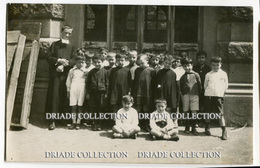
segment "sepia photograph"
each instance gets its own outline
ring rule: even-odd
[[[5,35],[5,87],[3,91],[5,98],[5,136],[4,159],[6,163],[23,162],[62,163],[102,163],[133,164],[212,165],[216,166],[235,165],[243,166],[259,164],[259,156],[255,155],[259,150],[259,142],[255,143],[256,137],[259,141],[259,115],[258,89],[258,61],[256,36],[258,37],[259,2],[245,4],[227,3],[209,4],[193,3],[150,3],[146,1],[132,4],[83,2],[77,3],[56,2],[52,1],[44,3],[19,3],[9,2],[5,3],[6,10]]]

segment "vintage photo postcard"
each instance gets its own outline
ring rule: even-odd
[[[186,1],[182,3],[174,1],[151,2],[147,1],[120,3],[121,2],[69,1],[48,1],[39,3],[6,1],[4,5],[6,9],[5,36],[5,74],[5,88],[2,92],[5,96],[5,148],[4,158],[6,163],[20,162],[65,163],[169,164],[173,165],[212,165],[216,166],[235,165],[243,166],[259,164],[259,117],[258,86],[258,37],[259,1],[242,2],[229,0],[211,3]]]

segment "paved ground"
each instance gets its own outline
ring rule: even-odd
[[[112,139],[112,131],[106,131],[92,132],[89,127],[79,130],[68,130],[64,128],[58,128],[53,131],[51,131],[31,125],[30,124],[27,130],[19,131],[7,131],[7,150],[6,161],[37,161],[66,162],[97,162],[146,163],[165,163],[206,164],[251,164],[253,161],[253,147],[252,143],[253,135],[253,127],[247,127],[239,131],[233,131],[232,128],[227,128],[228,132],[228,141],[222,141],[219,137],[221,134],[221,128],[211,128],[212,136],[204,136],[203,132],[204,128],[198,128],[200,135],[195,137],[195,136],[184,134],[184,128],[180,126],[180,139],[178,142],[170,141],[153,141],[148,133],[141,132],[136,140],[130,139]],[[150,153],[149,158],[138,157],[138,153],[143,155],[145,151]],[[60,158],[50,158],[50,152]],[[61,158],[66,155],[72,154],[72,158]],[[107,156],[109,158],[98,158]],[[113,158],[117,156],[118,158]]]

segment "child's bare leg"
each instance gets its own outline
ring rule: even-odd
[[[72,123],[70,127],[69,125],[69,129],[74,129],[75,127],[76,121],[77,117],[76,119],[76,114],[77,106],[75,105],[76,106],[71,106],[72,114]]]
[[[169,130],[168,131],[168,135],[173,136],[177,135],[178,133],[178,128],[173,128]]]
[[[123,134],[123,129],[120,127],[116,125],[114,125],[112,129],[113,133],[113,136],[116,138],[120,138],[124,137]]]
[[[79,114],[82,114],[83,110],[83,106],[78,106],[77,117],[76,125],[76,129],[80,129],[80,125],[81,119],[79,118]]]

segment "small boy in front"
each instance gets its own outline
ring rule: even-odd
[[[140,132],[140,128],[138,125],[138,115],[137,111],[133,108],[132,107],[134,101],[132,96],[128,95],[124,95],[126,96],[123,96],[122,101],[123,108],[122,108],[117,111],[115,124],[112,129],[114,133],[113,136],[116,138],[131,138],[136,139],[137,133]]]
[[[78,114],[83,112],[83,105],[85,98],[85,90],[87,71],[85,61],[85,57],[80,55],[79,54],[76,58],[76,65],[71,69],[70,70],[66,81],[67,91],[67,96],[69,97],[72,114],[76,117],[73,117],[72,122],[72,123],[69,127],[69,129],[80,129],[80,125],[81,119],[76,116]]]
[[[94,64],[95,68],[91,70],[88,74],[86,88],[86,96],[89,101],[90,108],[92,113],[94,114],[96,113],[98,114],[103,112],[104,114],[104,100],[107,96],[108,86],[108,79],[107,72],[102,66],[102,58],[99,54],[99,56],[94,56],[93,59]],[[103,120],[96,120],[94,119],[92,126],[93,131],[97,131],[101,130],[101,121]]]
[[[228,77],[226,73],[221,68],[222,63],[222,59],[219,57],[212,57],[211,60],[211,68],[212,70],[208,73],[206,74],[205,79],[204,87],[205,91],[204,96],[205,94],[205,112],[208,113],[213,113],[211,112],[219,113],[221,114],[221,118],[219,120],[220,125],[222,129],[222,134],[221,139],[223,140],[227,140],[227,131],[226,131],[224,115],[223,109],[224,99],[224,95],[228,87]],[[209,136],[211,135],[210,128],[210,121],[209,119],[205,119],[206,125],[205,130],[205,134]]]
[[[156,111],[155,111],[151,114],[150,121],[151,130],[150,132],[153,137],[153,139],[162,139],[178,141],[179,140],[178,133],[178,125],[174,123],[172,119],[171,118],[169,113],[165,111],[167,104],[166,100],[162,99],[158,99],[155,101],[156,105]]]
[[[201,92],[201,81],[198,73],[194,72],[192,69],[192,60],[188,58],[182,60],[182,65],[185,71],[185,74],[181,77],[180,82],[180,89],[182,97],[183,108],[183,112],[187,114],[188,114],[190,110],[192,114],[194,113],[196,114],[199,109],[199,96]],[[189,133],[190,131],[190,125],[192,125],[192,132],[194,135],[198,135],[198,133],[196,129],[196,119],[186,119],[185,124],[185,133]]]

